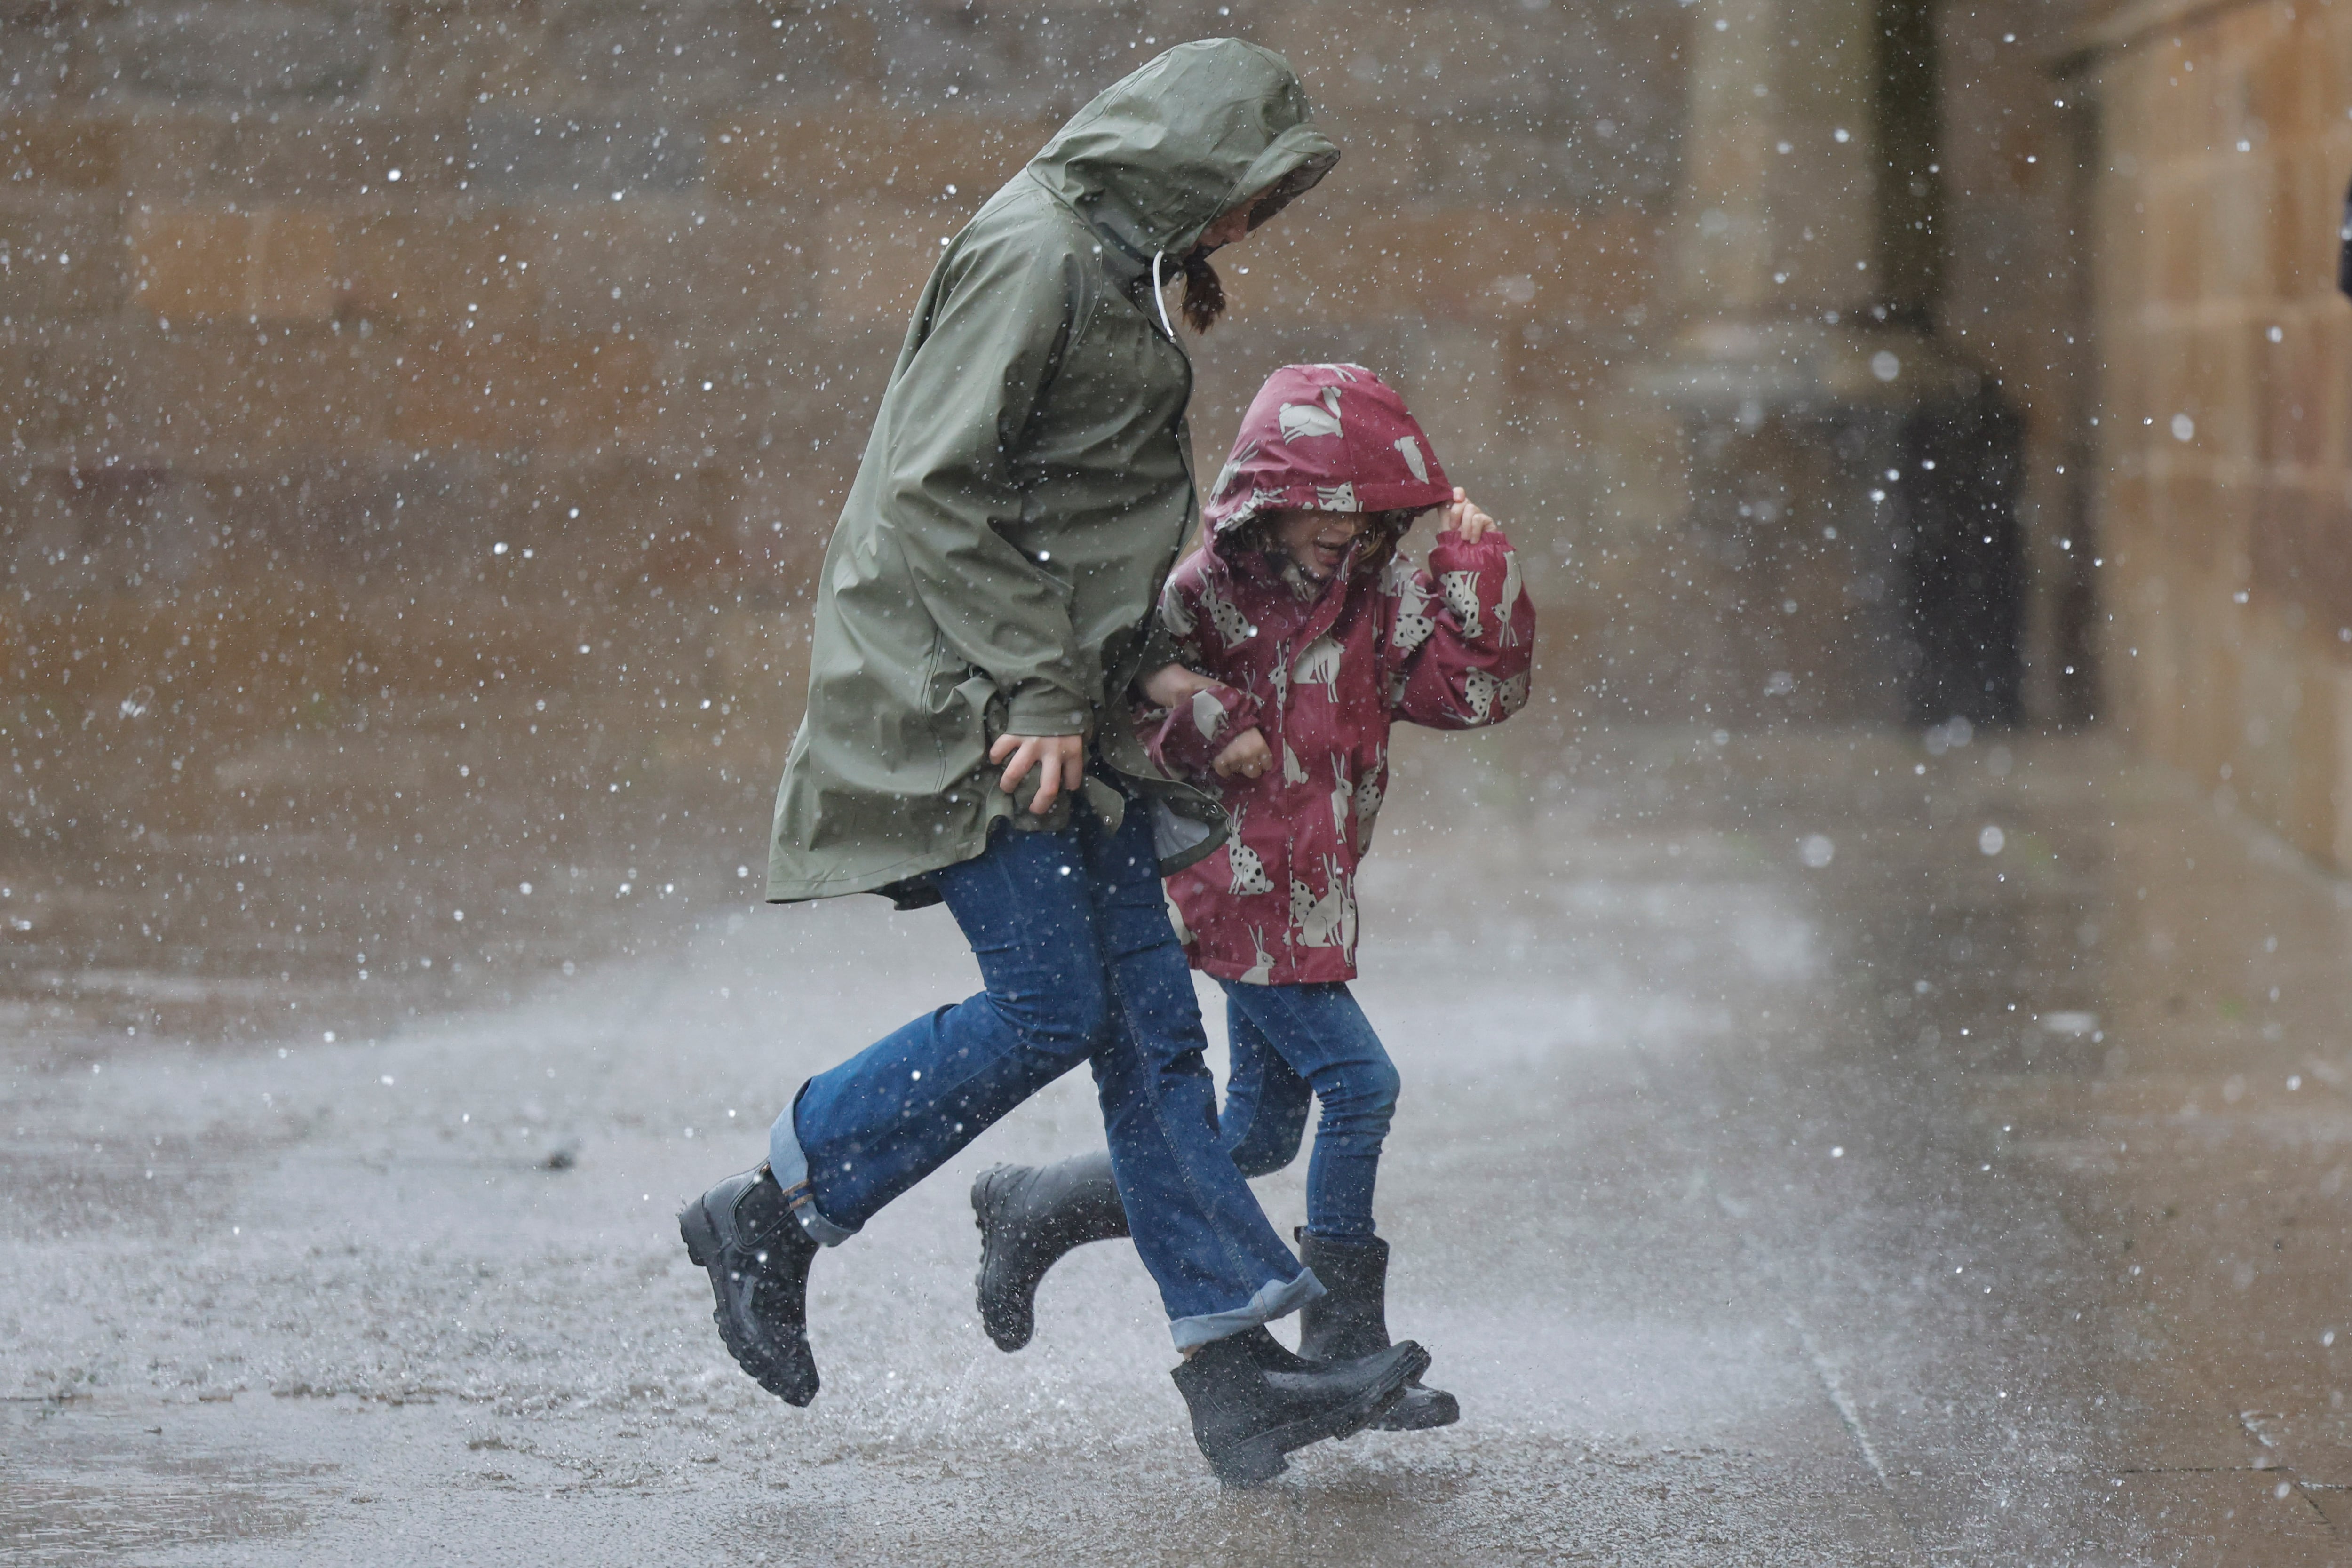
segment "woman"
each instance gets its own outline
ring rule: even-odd
[[[1284,1468],[1283,1452],[1376,1420],[1428,1363],[1417,1345],[1328,1365],[1289,1357],[1263,1328],[1323,1292],[1276,1236],[1216,1138],[1213,1087],[1185,959],[1165,915],[1160,878],[1223,842],[1214,804],[1160,773],[1131,731],[1133,693],[1167,704],[1195,689],[1153,615],[1162,585],[1198,516],[1184,416],[1192,379],[1160,288],[1182,274],[1195,327],[1213,319],[1216,289],[1206,254],[1263,223],[1337,163],[1287,63],[1264,48],[1224,38],[1173,48],[1096,99],[977,215],[944,253],[919,304],[823,570],[814,619],[809,705],[778,793],[768,887],[774,902],[880,890],[907,909],[944,900],[980,961],[985,991],[920,1018],[803,1086],[772,1128],[769,1163],[719,1184],[680,1215],[689,1254],[710,1273],[721,1335],[743,1369],[782,1398],[805,1405],[818,1389],[805,1330],[806,1270],[818,1245],[837,1245],[996,1120],[1083,1059],[1093,1066],[1118,1190],[1186,1360],[1174,1373],[1211,1468],[1230,1482],[1260,1480]]]

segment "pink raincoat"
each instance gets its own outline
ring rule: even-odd
[[[1360,365],[1291,365],[1273,374],[1254,403],[1205,511],[1211,541],[1179,564],[1163,593],[1160,615],[1184,664],[1230,689],[1144,718],[1145,740],[1163,769],[1215,791],[1234,821],[1229,845],[1167,882],[1194,966],[1223,980],[1271,984],[1341,982],[1354,977],[1358,921],[1354,880],[1387,785],[1389,729],[1397,719],[1444,730],[1498,723],[1526,704],[1534,637],[1533,610],[1509,544],[1498,530],[1470,544],[1450,531],[1440,535],[1423,569],[1396,557],[1375,581],[1357,578],[1353,554],[1328,584],[1317,584],[1279,555],[1235,545],[1234,531],[1256,514],[1283,508],[1372,511],[1444,505],[1453,493],[1424,434],[1394,391]],[[1261,729],[1276,762],[1262,779],[1215,779],[1211,763],[1228,743],[1253,726]]]

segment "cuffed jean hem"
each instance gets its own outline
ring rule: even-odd
[[[1290,1281],[1272,1280],[1261,1288],[1243,1308],[1173,1320],[1170,1330],[1180,1352],[1264,1325],[1301,1309],[1307,1303],[1328,1293],[1310,1269],[1302,1268],[1298,1276]]]
[[[772,1124],[770,1136],[770,1169],[807,1236],[824,1247],[837,1246],[857,1233],[855,1229],[844,1228],[826,1219],[816,1208],[806,1156],[797,1136],[793,1121],[800,1094],[797,1090],[782,1114]]]

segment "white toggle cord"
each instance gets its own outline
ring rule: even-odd
[[[1160,279],[1160,265],[1164,254],[1163,250],[1156,250],[1152,262],[1151,276],[1155,300],[1165,333],[1172,342],[1177,340],[1166,309]]]

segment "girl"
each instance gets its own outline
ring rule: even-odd
[[[1164,769],[1217,791],[1234,824],[1226,847],[1167,879],[1188,957],[1226,990],[1231,1067],[1219,1139],[1246,1176],[1279,1170],[1297,1153],[1310,1093],[1324,1108],[1309,1170],[1301,1258],[1328,1292],[1303,1309],[1301,1354],[1316,1362],[1356,1357],[1389,1344],[1383,1311],[1387,1247],[1374,1230],[1372,1202],[1378,1158],[1398,1095],[1398,1074],[1345,984],[1354,977],[1359,911],[1352,885],[1387,785],[1389,729],[1397,719],[1448,730],[1499,723],[1527,701],[1534,616],[1507,540],[1445,477],[1423,432],[1394,391],[1360,365],[1286,366],[1257,395],[1205,511],[1211,538],[1171,575],[1160,613],[1181,662],[1202,677],[1181,701],[1147,719],[1147,744]],[[978,1304],[992,1339],[1010,1352],[1031,1338],[1035,1285],[1055,1260],[1078,1244],[1129,1234],[1107,1157],[1094,1154],[1045,1168],[996,1167],[977,1181],[971,1196],[984,1244]],[[1452,1395],[1416,1384],[1379,1423],[1396,1430],[1444,1426],[1459,1418]],[[1444,524],[1423,570],[1396,554],[1414,518],[1443,505]]]

